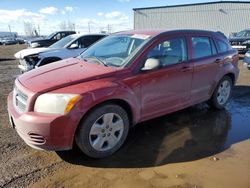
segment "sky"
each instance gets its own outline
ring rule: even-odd
[[[160,0],[69,0],[4,0],[0,0],[0,31],[9,31],[9,26],[12,32],[18,32],[18,34],[25,34],[24,23],[29,23],[40,32],[41,35],[46,35],[63,28],[69,24],[67,23],[73,23],[76,31],[82,33],[89,33],[87,32],[96,33],[102,31],[107,31],[114,32],[124,30],[133,29],[133,8],[173,5],[195,3],[212,2],[208,0]]]

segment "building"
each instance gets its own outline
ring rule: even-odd
[[[224,33],[228,36],[230,34],[250,27],[250,1],[218,1],[214,2],[192,4],[187,4],[171,6],[152,7],[142,8],[134,8],[134,28],[137,29],[196,29],[203,29],[207,30],[220,31]]]

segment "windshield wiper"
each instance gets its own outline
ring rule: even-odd
[[[95,59],[101,64],[105,66],[108,66],[103,60],[95,56],[87,56],[89,57],[84,57],[83,60],[85,61],[89,61],[86,59]]]

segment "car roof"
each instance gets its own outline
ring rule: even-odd
[[[57,32],[70,32],[75,33],[75,31],[66,31],[62,30],[64,31],[54,31]]]
[[[220,37],[225,37],[223,33],[219,32],[210,31],[206,30],[189,29],[183,29],[179,30],[133,30],[125,31],[114,33],[115,34],[134,34],[149,35],[153,37],[159,35],[165,34],[169,34],[186,33],[193,33],[193,34],[197,33],[201,34],[199,33],[205,34],[216,35]]]
[[[103,34],[97,33],[96,34],[92,33],[93,34],[73,34],[69,36],[75,36],[73,37],[78,38],[84,36],[107,36],[107,34]]]

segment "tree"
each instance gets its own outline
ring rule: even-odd
[[[59,28],[62,30],[66,30],[75,31],[75,23],[74,23],[70,21],[66,21],[68,22],[64,21],[63,21],[59,24]]]
[[[33,37],[37,35],[36,31],[35,33],[36,30],[34,24],[30,22],[24,22],[24,30],[26,35],[28,36],[32,36]]]

